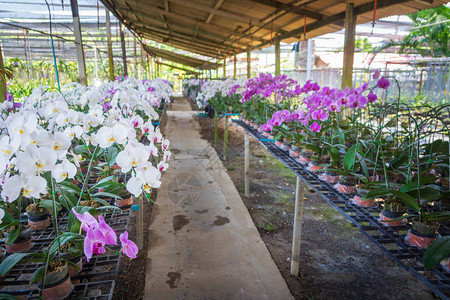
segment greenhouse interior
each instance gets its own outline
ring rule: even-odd
[[[421,299],[450,299],[450,2],[441,0],[21,0],[14,2],[0,0],[0,299]]]

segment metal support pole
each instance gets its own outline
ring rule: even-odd
[[[299,276],[300,248],[301,244],[302,224],[302,219],[304,206],[305,188],[303,180],[300,179],[300,177],[297,177],[296,186],[295,208],[294,221],[293,233],[292,252],[290,273],[294,276]]]
[[[356,16],[354,13],[354,3],[348,1],[346,9],[345,20],[344,27],[345,25],[345,37],[344,48],[343,63],[342,90],[346,87],[352,87],[353,66],[354,54],[355,43],[356,23]]]
[[[137,59],[137,42],[135,37],[134,40],[134,68],[135,78],[136,78],[140,77],[138,76]]]
[[[126,76],[128,76],[127,62],[126,50],[125,43],[124,28],[123,24],[120,24],[120,34],[122,53],[122,57],[124,69],[123,75]]]
[[[226,56],[224,56],[223,63],[223,77],[226,78]]]
[[[109,79],[114,82],[114,66],[113,57],[112,46],[111,29],[110,16],[109,12],[105,7],[106,18],[107,38],[108,61],[109,67]]]
[[[217,110],[215,110],[214,117],[214,146],[217,147],[218,139],[218,115]]]
[[[227,160],[227,150],[228,134],[228,118],[225,114],[224,119],[225,117],[225,123],[224,140],[224,149],[223,160]]]
[[[249,157],[250,153],[249,142],[249,135],[247,131],[245,131],[244,134],[244,142],[245,146],[244,163],[244,184],[245,196],[248,197],[249,195],[249,188],[250,190],[249,183]]]
[[[234,54],[234,68],[233,75],[233,79],[236,79],[237,73],[237,57],[235,52]]]
[[[143,197],[142,195],[137,198],[137,203],[139,207],[139,210],[137,210],[136,215],[136,243],[139,249],[142,250],[144,245],[143,226],[143,208],[144,210],[143,203]]]
[[[78,71],[79,80],[82,85],[87,85],[86,68],[85,64],[85,60],[82,41],[81,28],[79,17],[78,6],[77,0],[70,0],[73,20],[75,40],[76,51],[77,55]]]
[[[6,99],[6,74],[3,74],[5,80],[4,81],[2,76],[0,76],[0,103],[3,103]],[[0,71],[4,69],[3,52],[1,44],[0,45]]]
[[[247,48],[247,78],[250,78],[251,76],[251,53],[250,48]]]
[[[280,42],[279,35],[277,32],[275,35],[275,75],[280,75]]]
[[[312,49],[312,41],[313,43],[312,39],[308,39],[307,44],[307,67],[306,80],[309,80],[313,78],[311,78],[312,64],[313,66],[312,59],[312,54],[313,56]]]
[[[142,43],[141,46],[141,64],[143,72],[143,76],[146,80],[148,78],[147,74],[147,70],[144,59],[144,48]]]

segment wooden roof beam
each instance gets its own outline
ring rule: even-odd
[[[184,24],[170,21],[166,21],[166,24],[170,26],[174,29],[188,30],[203,36],[216,40],[216,46],[219,40],[223,46],[227,38],[224,36],[217,33],[214,33],[200,29]],[[117,8],[117,10],[133,14],[138,20],[138,17],[151,19],[151,20],[159,23],[163,23],[165,22],[154,18],[153,16],[146,13],[141,12],[133,10],[122,8]],[[239,43],[239,47],[243,47],[247,45],[244,43]],[[142,20],[141,23],[145,23]]]
[[[232,31],[234,36],[234,30],[229,29],[218,26],[214,24],[207,24],[201,20],[196,19],[186,16],[171,12],[166,11],[156,6],[150,5],[146,3],[142,3],[137,7],[133,9],[135,11],[144,9],[147,13],[153,12],[154,13],[160,13],[166,16],[166,17],[170,17],[175,19],[180,22],[187,23],[188,25],[195,26],[199,25],[202,29],[214,34],[220,33],[229,36]],[[265,42],[265,40],[257,37],[253,37],[253,41]],[[246,46],[243,43],[242,47]],[[250,43],[250,36],[248,39]],[[184,27],[187,24],[183,24]],[[181,24],[183,23],[178,23]]]
[[[196,53],[212,57],[217,57],[219,52],[225,51],[226,50],[214,48],[210,46],[206,46],[198,43],[196,44],[192,44],[188,42],[182,37],[178,37],[175,35],[173,35],[172,40],[164,43],[169,44],[176,44],[178,48]],[[139,28],[141,29],[144,37],[150,39],[154,40],[158,42],[164,42],[162,41],[168,37],[163,33],[148,29],[144,27]],[[155,40],[155,36],[159,38]]]
[[[250,0],[253,2],[261,4],[285,11],[290,11],[295,14],[304,16],[305,15],[310,18],[317,20],[320,20],[324,18],[324,15],[320,14],[320,13],[303,8],[298,7],[296,10],[295,5],[293,5],[284,3],[274,0]]]
[[[222,4],[225,1],[223,0],[217,0],[214,6],[215,11],[216,10],[219,9]],[[209,15],[205,21],[206,24],[209,24],[213,17],[215,13],[209,13]],[[167,1],[169,0],[164,0]]]
[[[168,0],[173,3],[174,3],[202,11],[213,13],[218,16],[230,19],[235,21],[240,22],[247,24],[251,24],[254,26],[266,26],[268,25],[263,23],[258,20],[253,19],[249,16],[223,10],[211,8],[200,3],[195,1],[175,0]],[[273,30],[279,32],[283,34],[289,33],[281,27],[273,25]]]
[[[189,46],[195,45],[198,47],[214,51],[225,51],[225,47],[223,46],[218,47],[218,45],[213,43],[209,44],[210,43],[201,42],[197,41],[196,43],[189,43],[185,38],[186,34],[176,32],[172,32],[173,37],[171,38],[178,38],[180,42],[182,42],[187,45],[191,45]],[[168,37],[166,32],[167,30],[161,27],[154,26],[150,26],[145,24],[140,24],[132,23],[133,27],[138,27],[142,30],[146,31],[150,34],[159,34],[162,39],[164,39]]]
[[[323,27],[332,25],[334,23],[339,22],[345,19],[345,11],[343,11],[334,15],[328,16],[321,20],[316,21],[306,26],[307,33],[320,28]],[[374,6],[374,1],[367,3],[363,4],[354,8],[354,14],[357,16],[372,11]],[[378,0],[377,5],[377,9],[380,9],[394,5],[404,3],[410,0]],[[300,36],[304,30],[302,25],[300,28],[291,31],[280,36],[280,40],[291,38],[296,36]],[[270,43],[270,42],[265,42],[253,48],[258,49],[264,47]]]

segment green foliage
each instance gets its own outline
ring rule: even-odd
[[[438,7],[416,12],[408,15],[413,22],[413,27],[408,35],[401,41],[391,41],[381,46],[374,50],[376,54],[388,48],[395,47],[399,47],[399,53],[417,53],[423,56],[442,57],[450,57],[450,51],[449,45],[450,39],[450,22],[447,21],[450,19],[450,8],[444,5]]]
[[[426,250],[423,257],[423,262],[425,269],[429,269],[435,266],[442,260],[450,255],[450,236],[445,236],[434,241]]]

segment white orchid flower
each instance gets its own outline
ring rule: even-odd
[[[126,145],[125,149],[123,151],[119,152],[116,158],[116,162],[121,168],[124,173],[128,172],[133,167],[142,167],[148,160],[150,155],[148,147],[140,143],[131,143]]]
[[[165,152],[164,150],[163,159],[165,161],[169,160],[171,156],[171,152],[170,150],[166,150]]]
[[[111,146],[115,141],[119,144],[125,144],[127,140],[128,133],[128,129],[123,125],[121,124],[117,124],[112,127],[106,127],[108,126],[101,127],[95,136],[95,139],[98,144],[101,148],[107,148]]]
[[[56,165],[54,169],[52,171],[52,176],[55,180],[58,183],[65,180],[67,178],[73,178],[75,175],[77,171],[76,166],[68,161],[69,160],[65,159],[61,163]]]
[[[157,167],[159,170],[160,171],[166,171],[169,166],[165,161],[160,161],[157,166]]]
[[[143,119],[139,115],[135,115],[137,116],[132,117],[130,121],[133,127],[136,128],[141,128],[144,123]]]
[[[69,154],[73,157],[73,161],[76,166],[76,167],[80,167],[80,163],[82,159],[82,155],[80,154],[78,155],[73,152],[74,151],[69,151]]]
[[[5,211],[4,210],[0,208],[0,225],[2,222],[2,220],[5,215]]]
[[[37,118],[35,114],[29,113],[25,115],[16,115],[11,122],[8,127],[8,132],[11,137],[21,137],[25,136],[29,134],[35,130],[37,125]]]
[[[34,198],[39,199],[41,194],[46,194],[47,192],[46,188],[47,182],[43,177],[39,176],[32,176],[22,177],[18,175],[14,175],[6,180],[2,187],[2,191],[1,195],[4,200],[5,198],[7,202],[12,202],[16,200],[19,196],[22,189],[23,189],[22,195],[27,198]]]
[[[169,144],[170,146],[170,141],[167,139],[163,139],[162,144],[162,149],[164,150],[168,150]]]
[[[6,159],[10,159],[15,153],[19,148],[20,144],[18,139],[12,139],[8,136],[4,136],[0,138],[0,156],[4,157]]]
[[[24,175],[29,176],[40,174],[42,174],[47,171],[51,171],[54,167],[56,163],[57,159],[57,155],[55,151],[47,147],[38,147],[34,145],[28,145],[24,152],[17,154],[17,167]]]
[[[151,132],[147,135],[147,139],[151,142],[156,144],[157,143],[161,142],[162,138],[163,138],[161,133],[160,132],[159,128],[158,127],[155,131]]]
[[[149,121],[145,122],[142,126],[142,130],[144,134],[149,134],[153,132],[154,132],[154,126],[153,126],[151,121]]]
[[[151,167],[146,169],[143,173],[141,172],[137,172],[138,175],[129,179],[126,186],[127,190],[131,193],[137,198],[144,190],[148,194],[150,193],[152,188],[159,188],[161,184],[160,178],[161,174],[155,167]]]

